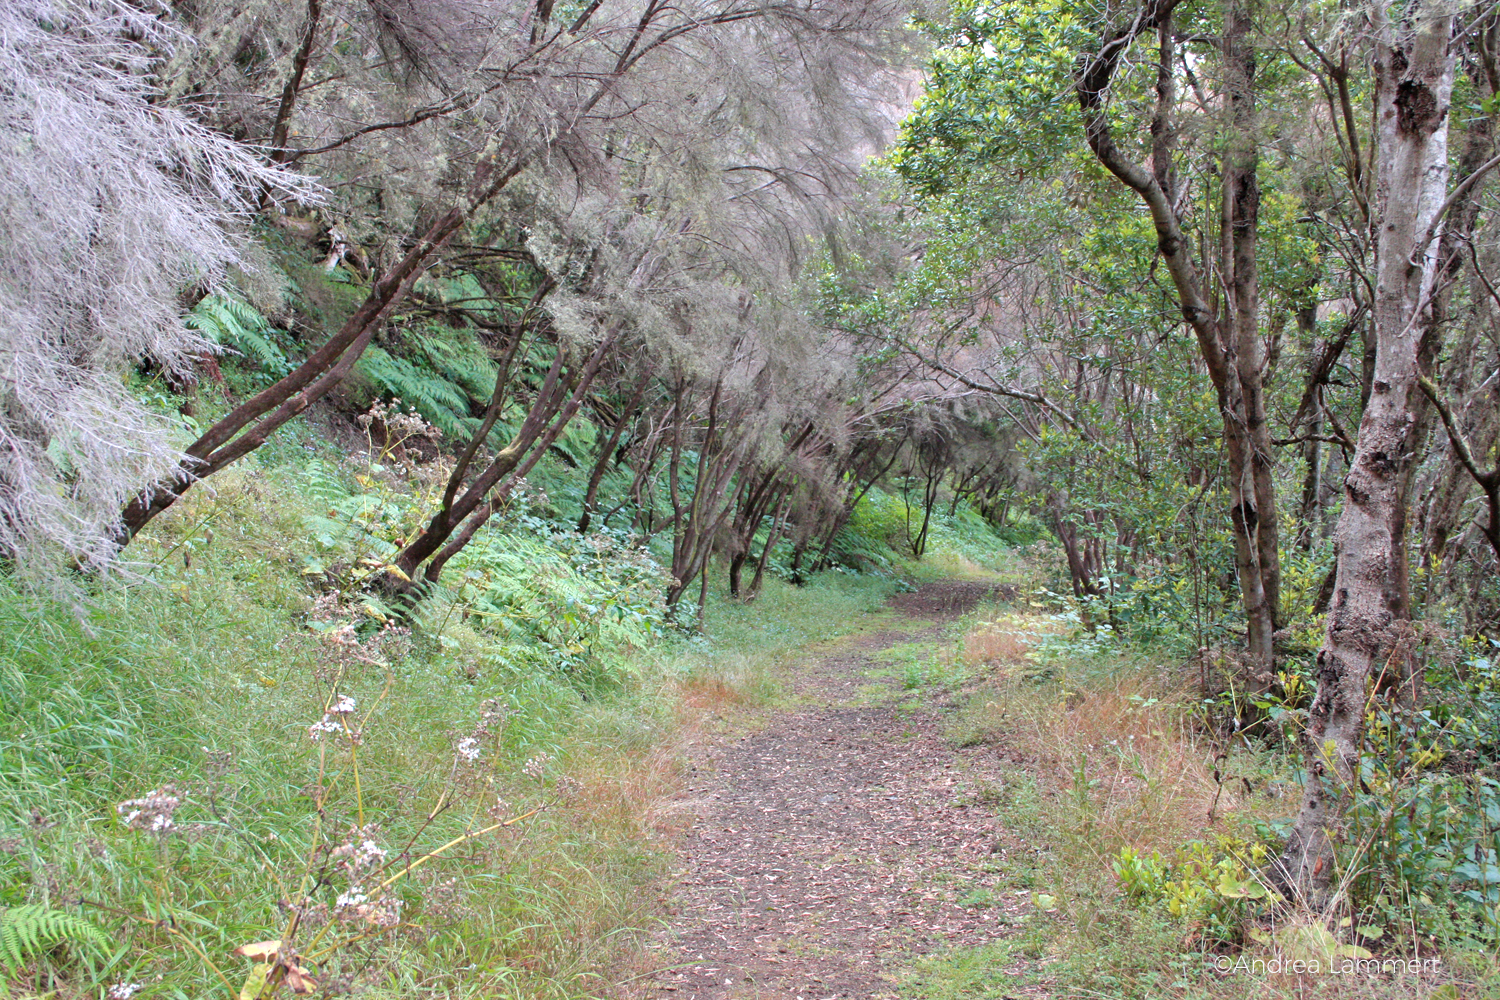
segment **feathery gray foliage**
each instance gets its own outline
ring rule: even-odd
[[[226,225],[236,210],[268,188],[309,196],[311,185],[262,162],[253,152],[195,123],[178,109],[153,103],[152,66],[178,39],[147,5],[101,0],[9,0],[0,6],[0,553],[32,581],[57,580],[61,566],[103,566],[115,551],[112,537],[124,501],[177,466],[173,421],[147,410],[126,388],[126,375],[143,360],[166,372],[182,372],[194,356],[214,348],[184,325],[179,295],[190,286],[211,286],[238,254]]]

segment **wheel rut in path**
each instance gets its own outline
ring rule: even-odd
[[[941,641],[951,623],[994,589],[989,585],[949,581],[892,599],[891,606],[919,631],[885,631],[856,635],[811,660],[794,682],[802,707],[772,716],[763,729],[713,748],[713,762],[698,761],[682,806],[696,813],[696,823],[680,839],[672,919],[650,956],[657,970],[623,986],[623,996],[713,1000],[894,997],[899,972],[915,956],[957,945],[974,945],[1003,935],[1022,902],[993,870],[1002,835],[988,809],[968,802],[959,785],[971,786],[999,761],[992,747],[955,748],[945,737],[942,713],[891,676],[882,687],[868,672],[886,666],[876,656],[897,643]],[[974,906],[976,896],[994,905]]]

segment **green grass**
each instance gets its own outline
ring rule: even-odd
[[[93,997],[118,984],[140,984],[136,998],[238,996],[254,964],[233,949],[282,937],[297,917],[281,969],[302,969],[325,989],[352,989],[367,997],[594,997],[608,991],[608,977],[663,919],[659,899],[679,818],[664,805],[676,790],[683,743],[696,728],[712,728],[780,704],[808,649],[857,631],[912,627],[885,604],[901,583],[896,573],[824,572],[799,589],[771,575],[752,604],[728,599],[722,566],[713,566],[704,634],[671,629],[660,605],[660,575],[621,535],[601,549],[544,534],[536,524],[574,513],[524,509],[493,524],[446,572],[449,587],[422,607],[412,632],[382,630],[379,605],[356,592],[361,555],[383,553],[421,522],[423,484],[329,453],[306,428],[191,493],[129,548],[130,574],[95,589],[81,607],[47,602],[0,584],[0,908],[39,905],[86,919],[109,935],[107,948],[42,947],[0,986],[0,996]],[[1009,579],[1018,564],[985,548],[992,536],[969,515],[941,521],[926,561],[886,559],[911,578]],[[913,643],[890,664],[910,691],[956,688],[967,675],[936,643]],[[167,834],[132,827],[119,805],[151,795],[177,798]],[[370,840],[387,859],[356,868],[339,846]],[[555,495],[579,493],[566,470],[545,463],[538,473]],[[374,897],[373,911],[336,905],[356,887]],[[310,734],[324,720],[360,730],[356,747],[342,731]],[[342,696],[355,700],[353,715],[324,715]],[[398,901],[402,921],[392,929],[375,923]],[[473,832],[523,815],[515,824],[477,837]],[[505,722],[476,732],[499,709]]]
[[[670,846],[659,806],[674,791],[683,729],[725,706],[767,703],[796,649],[876,620],[891,582],[832,573],[799,590],[773,579],[751,606],[712,596],[707,637],[647,636],[610,653],[609,670],[596,677],[518,650],[517,632],[497,631],[493,618],[465,616],[462,598],[436,601],[413,634],[385,633],[358,605],[316,600],[303,569],[310,545],[305,525],[326,503],[295,468],[246,467],[193,494],[133,547],[139,579],[98,590],[83,609],[39,601],[0,585],[0,906],[43,904],[83,916],[109,933],[112,947],[90,964],[62,949],[35,956],[3,992],[98,997],[110,984],[142,983],[138,998],[236,996],[252,966],[232,949],[281,937],[294,910],[305,923],[294,944],[321,985],[354,986],[366,997],[586,997],[605,991],[607,974],[660,920],[658,897]],[[318,938],[319,923],[345,890],[370,887],[456,838],[460,843],[395,881],[385,902],[401,901],[402,927],[384,931],[354,911]],[[127,827],[116,805],[157,791],[179,798],[167,836]],[[360,825],[389,858],[378,877],[328,853]],[[343,734],[308,735],[336,694],[354,698],[361,740],[353,752]],[[468,762],[456,751],[495,704],[508,715]],[[465,834],[538,807],[544,810],[503,830],[464,841]]]

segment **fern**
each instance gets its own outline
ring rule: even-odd
[[[279,377],[290,371],[292,366],[285,352],[272,338],[274,329],[264,316],[250,304],[222,293],[215,293],[205,297],[191,310],[185,319],[186,325],[218,344],[231,348],[271,375]]]
[[[492,393],[499,370],[473,337],[466,337],[456,341],[434,331],[430,334],[413,334],[413,339],[426,355],[433,369],[463,389],[472,401],[483,404]]]
[[[470,406],[469,397],[455,384],[439,375],[420,369],[409,361],[377,347],[370,347],[359,360],[358,366],[371,381],[406,404],[415,406],[425,419],[451,437],[462,438],[471,432],[477,421],[469,415]]]
[[[332,504],[348,497],[351,491],[337,467],[315,457],[305,465],[305,491],[307,495],[325,504]]]
[[[79,916],[38,904],[28,904],[0,910],[0,965],[8,976],[15,976],[27,960],[65,943],[84,950],[102,948],[108,944],[108,938],[98,927]]]

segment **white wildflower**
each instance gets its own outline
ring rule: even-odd
[[[465,760],[472,762],[478,760],[481,755],[481,748],[478,740],[472,737],[466,737],[457,743],[457,755]]]
[[[347,695],[341,695],[338,699],[328,710],[328,715],[349,715],[355,712],[356,704],[355,699]]]
[[[106,1000],[129,1000],[144,987],[140,983],[115,983],[105,992]]]
[[[368,898],[361,886],[354,886],[338,896],[335,902],[335,909],[341,911],[358,907],[366,903]]]
[[[334,721],[326,714],[321,720],[308,727],[309,738],[316,742],[321,739],[322,733],[336,733],[341,732],[343,727],[338,723]]]
[[[372,840],[366,839],[359,846],[354,854],[355,866],[361,866],[383,861],[387,856],[387,851],[379,846]]]
[[[127,828],[157,833],[170,832],[176,825],[172,815],[181,803],[174,786],[169,785],[149,791],[144,797],[120,802],[115,809]]]

